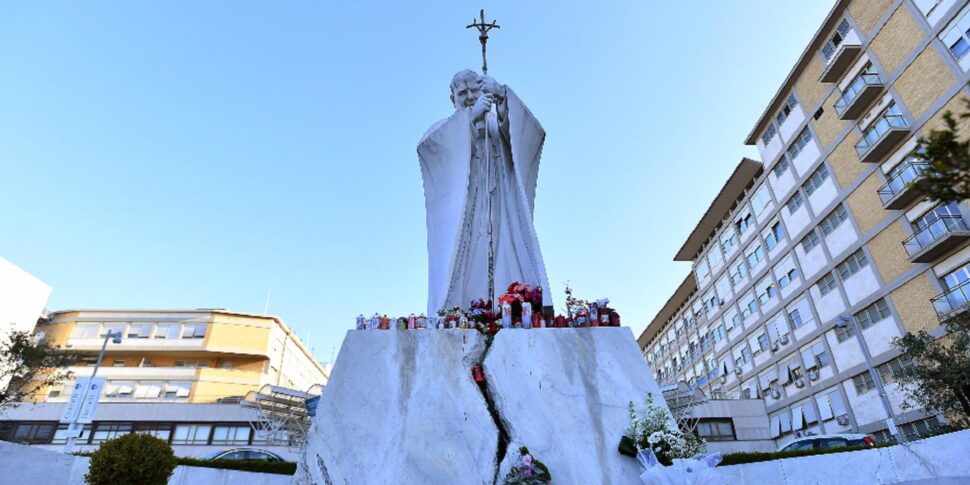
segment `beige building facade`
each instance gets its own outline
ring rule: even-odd
[[[926,168],[910,156],[918,137],[940,126],[945,110],[964,112],[970,60],[970,6],[966,0],[838,0],[745,141],[757,147],[763,162],[743,159],[673,259],[692,262],[692,270],[638,340],[659,382],[685,381],[716,398],[763,398],[767,407],[769,436],[780,446],[805,433],[865,432],[888,439],[887,415],[865,364],[860,339],[840,324],[854,318],[884,386],[899,428],[910,437],[918,436],[940,421],[922,410],[903,408],[904,393],[894,381],[909,363],[891,345],[892,339],[910,331],[927,330],[942,337],[942,320],[967,308],[970,294],[970,237],[968,204],[934,204],[906,185]]]

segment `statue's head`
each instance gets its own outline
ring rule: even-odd
[[[466,69],[456,73],[451,82],[451,94],[450,98],[456,109],[466,108],[473,106],[482,93],[482,83],[480,75],[473,71]]]

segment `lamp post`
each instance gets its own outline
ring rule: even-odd
[[[106,334],[99,354],[95,364],[94,368],[82,395],[78,402],[83,404],[100,367],[109,339],[114,343],[119,344],[121,343],[122,332],[113,333],[109,330]],[[64,454],[69,454],[73,452],[75,447],[76,435],[79,435],[78,431],[79,425],[82,430],[84,426],[78,423],[79,412],[73,416],[68,428],[67,439],[64,449]]]
[[[887,415],[887,427],[896,439],[898,443],[906,443],[905,436],[898,429],[895,423],[895,416],[880,378],[872,363],[871,356],[866,342],[862,334],[854,317],[844,315],[840,315],[836,320],[836,326],[840,328],[850,328],[857,340],[862,351],[867,368],[871,378],[875,385],[882,404]]]

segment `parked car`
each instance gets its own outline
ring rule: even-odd
[[[865,446],[870,447],[874,445],[874,440],[866,434],[826,434],[824,435],[812,435],[796,439],[779,450],[782,451],[787,451],[836,448],[845,447]]]
[[[235,448],[221,451],[216,451],[199,457],[200,459],[215,460],[256,460],[273,462],[284,461],[279,455],[265,450],[250,448]]]

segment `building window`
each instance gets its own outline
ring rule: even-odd
[[[761,139],[764,145],[768,145],[768,144],[777,132],[775,125],[770,122],[768,126],[762,135]]]
[[[771,170],[777,179],[788,170],[789,166],[789,162],[787,157],[783,153],[781,157]]]
[[[789,214],[792,215],[801,207],[803,203],[803,199],[801,193],[796,190],[790,198],[786,203],[786,206]]]
[[[732,441],[736,440],[732,419],[719,419],[701,418],[696,425],[696,434],[707,441]]]
[[[712,243],[712,247],[709,252],[707,258],[709,266],[714,267],[720,266],[723,262],[723,258],[721,254],[720,246],[719,246],[716,241]]]
[[[836,269],[842,281],[846,281],[860,270],[868,265],[868,261],[862,250],[858,250],[837,266]]]
[[[751,198],[751,205],[753,210],[756,215],[761,215],[771,202],[771,196],[769,192],[767,184],[764,184]]]
[[[211,445],[245,445],[249,444],[252,428],[248,426],[217,425],[213,428]]]
[[[921,12],[925,16],[929,16],[932,11],[940,4],[944,1],[942,0],[914,0],[917,7]]]
[[[798,103],[793,93],[792,93],[786,101],[776,116],[776,120],[779,125],[783,123],[791,113],[794,108],[798,106]]]
[[[806,195],[811,196],[825,181],[829,176],[829,171],[823,162],[816,171],[812,173],[803,185]]]
[[[157,325],[157,329],[155,333],[154,338],[159,339],[178,339],[180,331],[180,324],[176,323],[160,323]]]
[[[847,35],[850,29],[850,26],[847,19],[843,19],[836,29],[831,38],[823,47],[821,51],[826,62],[830,60]]]
[[[749,213],[745,213],[735,221],[735,225],[739,234],[744,234],[744,232],[754,224],[753,216]]]
[[[801,317],[800,311],[797,307],[788,312],[788,315],[791,320],[793,324],[793,327],[797,329],[805,323]]]
[[[819,280],[817,284],[821,295],[824,296],[828,294],[833,291],[836,287],[836,282],[835,278],[832,273],[828,273]]]
[[[802,239],[801,244],[803,251],[807,254],[811,252],[815,248],[819,245],[820,239],[816,231],[813,229]]]
[[[792,267],[787,273],[783,275],[779,278],[778,283],[780,288],[784,288],[794,281],[798,276],[798,270]]]
[[[871,327],[880,321],[889,317],[890,313],[887,302],[883,299],[881,299],[863,309],[855,315],[856,320],[862,329],[866,329]]]
[[[132,323],[129,327],[127,335],[127,338],[140,338],[145,339],[150,338],[154,324],[150,323]]]
[[[53,423],[19,423],[13,431],[11,441],[18,443],[29,444],[45,444],[50,442],[54,435],[56,425]]]
[[[745,253],[746,259],[750,267],[754,268],[758,263],[764,260],[765,256],[764,251],[760,244],[755,244],[753,248],[749,248],[749,251]]]
[[[743,319],[747,320],[751,316],[756,314],[758,307],[758,303],[756,299],[751,299],[748,303],[742,310],[741,315]]]
[[[924,419],[901,425],[899,429],[903,432],[907,439],[911,441],[927,437],[933,434],[937,428],[941,427],[939,420],[934,417]]]
[[[841,343],[845,341],[854,336],[854,328],[850,325],[838,327],[838,326],[834,328],[837,341]]]
[[[97,444],[101,442],[131,433],[133,424],[131,423],[101,422],[95,425],[94,430],[91,436],[91,444]]]
[[[97,338],[100,326],[100,324],[77,324],[74,329],[71,338],[74,339],[93,339]]]
[[[911,358],[899,357],[877,367],[877,370],[884,383],[889,383],[894,382],[905,376],[915,364]]]
[[[821,221],[820,220],[819,226],[824,236],[828,236],[830,234],[847,219],[848,215],[844,205],[839,205]]]
[[[740,314],[736,314],[732,317],[731,321],[733,325],[732,328],[737,327],[741,324],[742,320],[742,318]]]
[[[944,204],[939,205],[912,223],[917,232],[925,229],[939,220],[943,217],[952,216],[960,217],[960,212],[956,202],[951,201]]]
[[[141,433],[150,435],[167,442],[169,441],[171,435],[172,427],[172,423],[134,423],[134,433]]]
[[[736,285],[744,278],[747,276],[747,270],[745,266],[744,260],[739,260],[735,266],[731,269],[730,276],[733,284]]]
[[[721,238],[720,238],[725,254],[730,253],[735,246],[737,245],[738,241],[737,235],[729,228],[721,235]]]
[[[765,237],[765,243],[769,251],[775,247],[780,242],[784,239],[785,235],[784,230],[782,226],[780,221],[773,224],[768,232]]]
[[[787,152],[788,157],[793,160],[794,160],[803,149],[812,139],[812,134],[807,125],[792,143]]]
[[[171,444],[178,445],[208,444],[212,426],[205,424],[177,424],[174,433]]]
[[[109,332],[113,335],[124,335],[126,324],[124,323],[105,323],[102,327],[100,332],[99,337],[103,338],[107,336]]]
[[[763,291],[758,293],[758,301],[762,304],[767,302],[777,294],[777,290],[775,289],[774,284],[770,284],[765,287]]]
[[[184,325],[184,329],[182,335],[182,339],[197,338],[204,338],[205,336],[207,324],[203,323],[188,323]]]
[[[958,60],[962,59],[970,50],[970,30],[964,30],[959,24],[963,24],[963,20],[958,22],[958,27],[948,33],[945,40],[949,44],[948,47],[952,55]]]
[[[852,378],[855,389],[857,395],[862,395],[874,389],[875,389],[875,385],[869,372],[867,371]]]

